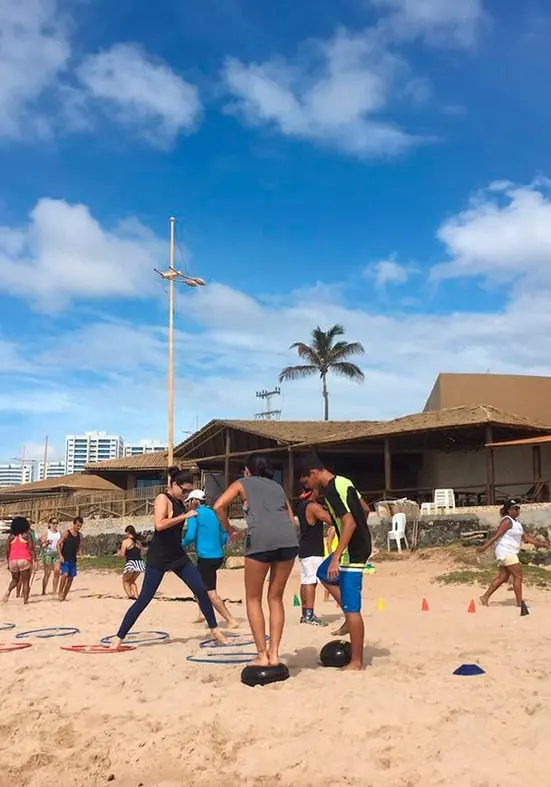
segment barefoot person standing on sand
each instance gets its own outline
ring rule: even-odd
[[[118,648],[139,617],[153,599],[166,573],[171,571],[183,581],[195,596],[214,638],[222,644],[227,644],[227,640],[219,628],[211,601],[197,568],[181,545],[183,524],[188,519],[195,515],[195,511],[185,512],[184,500],[193,489],[193,478],[191,472],[171,466],[168,470],[168,490],[158,495],[154,504],[154,522],[155,532],[149,545],[143,582],[138,598],[128,610],[112,643],[113,648]]]
[[[361,613],[363,569],[371,554],[371,537],[360,495],[350,480],[341,476],[335,476],[314,453],[301,460],[300,482],[308,488],[321,489],[337,530],[339,541],[336,550],[325,559],[318,570],[318,577],[341,607],[345,615],[345,624],[339,634],[350,634],[351,646],[351,660],[346,669],[363,669],[364,625]],[[343,558],[348,555],[348,564]]]
[[[483,606],[488,606],[490,598],[498,588],[512,578],[514,591],[516,596],[517,606],[521,607],[523,601],[522,584],[522,569],[519,560],[519,554],[523,540],[537,547],[543,543],[525,532],[522,524],[519,519],[520,505],[514,500],[507,500],[500,511],[501,521],[493,536],[478,549],[482,553],[495,543],[495,555],[499,571],[486,592],[480,597],[480,601]]]
[[[12,578],[2,603],[7,602],[12,591],[21,586],[23,598],[23,603],[27,604],[29,599],[31,572],[36,562],[35,548],[30,533],[30,522],[24,517],[15,517],[12,521],[9,535],[6,542],[6,556],[9,570]]]
[[[245,588],[247,615],[258,654],[253,666],[275,666],[280,663],[279,650],[285,619],[283,595],[289,576],[298,553],[298,542],[293,513],[282,487],[274,479],[274,471],[267,457],[256,453],[247,459],[243,478],[231,484],[215,503],[214,510],[225,530],[229,532],[231,528],[228,513],[229,506],[237,499],[248,502],[245,514],[247,533],[245,539]],[[266,631],[265,621],[262,605],[262,596],[268,571],[270,571],[268,590],[270,641],[267,650],[265,637]]]
[[[80,552],[81,537],[80,532],[83,525],[83,521],[82,517],[75,517],[71,526],[62,536],[58,543],[57,547],[60,563],[59,601],[65,601],[74,579],[77,575],[77,559]]]

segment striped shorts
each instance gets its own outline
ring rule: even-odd
[[[123,573],[133,573],[131,572],[143,573],[145,570],[145,564],[143,560],[130,560],[125,563]]]

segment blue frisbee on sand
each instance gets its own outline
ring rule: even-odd
[[[485,674],[485,672],[479,665],[475,664],[461,664],[453,673],[454,675],[465,676],[473,676]]]

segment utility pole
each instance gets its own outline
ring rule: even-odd
[[[206,282],[200,278],[190,276],[174,268],[175,234],[175,218],[171,216],[169,225],[170,229],[169,264],[168,271],[162,272],[155,269],[156,273],[163,279],[169,281],[169,324],[168,347],[168,466],[173,465],[174,437],[174,315],[175,283],[180,282],[190,287],[205,286]]]
[[[272,409],[271,402],[273,396],[279,396],[281,392],[279,387],[277,387],[270,391],[264,389],[256,392],[256,397],[266,402],[265,408],[262,412],[255,414],[255,419],[260,420],[279,420],[281,413],[281,409]]]

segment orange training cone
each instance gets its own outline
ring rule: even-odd
[[[468,613],[474,613],[476,612],[476,608],[475,601],[473,600],[471,600],[469,605],[468,608]]]
[[[429,606],[427,601],[426,598],[423,598],[421,607],[421,611],[429,611]]]

